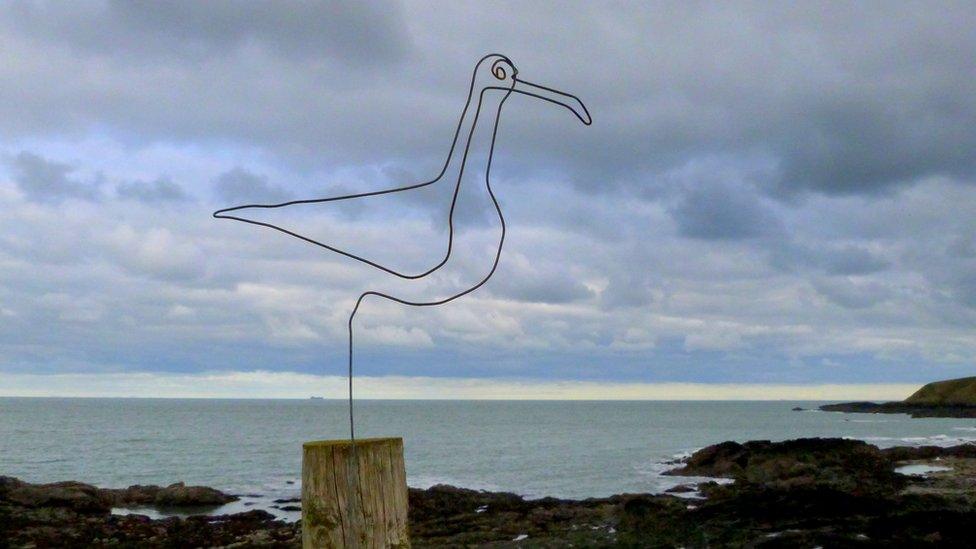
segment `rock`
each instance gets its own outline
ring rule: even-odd
[[[122,489],[106,489],[100,490],[117,506],[177,506],[181,507],[212,506],[223,504],[238,500],[239,496],[226,494],[216,489],[200,486],[187,486],[182,482],[163,487],[152,485],[135,485]]]
[[[286,498],[284,499],[276,499],[275,498],[274,503],[299,503],[301,502],[301,498]]]
[[[700,535],[696,530],[700,527],[689,517],[698,511],[688,509],[687,501],[681,501],[676,498],[667,498],[635,495],[624,500],[619,508],[620,517],[616,528],[620,533],[620,540],[625,547],[670,547],[697,546],[688,542]]]
[[[31,484],[8,477],[0,477],[0,547],[80,547],[114,545],[129,547],[211,547],[220,546],[301,547],[300,525],[276,520],[270,513],[258,510],[216,517],[196,516],[185,519],[173,517],[157,520],[141,515],[110,515],[110,506],[127,490],[102,490],[90,485],[74,482],[64,482],[49,484]],[[213,490],[175,485],[171,492],[180,501],[214,501]],[[155,492],[164,493],[170,487],[150,489],[137,487],[127,492],[132,499],[146,500]]]
[[[859,493],[892,493],[902,487],[903,481],[894,471],[893,463],[876,447],[858,440],[809,438],[781,442],[753,441],[743,444],[727,442],[705,448],[690,456],[683,467],[667,471],[667,475],[735,478],[740,485],[751,484],[780,489],[822,487]]]
[[[161,506],[196,506],[219,505],[238,500],[236,496],[228,495],[213,488],[202,486],[187,486],[181,482],[163,488],[155,495],[154,504]]]
[[[107,497],[97,488],[91,485],[77,482],[60,482],[48,484],[29,484],[10,477],[0,477],[0,497],[14,504],[30,508],[66,508],[76,512],[88,514],[105,514],[110,511],[112,504],[111,498]]]
[[[614,509],[618,504],[619,498],[596,499],[577,501],[546,498],[528,501],[514,494],[485,492],[442,485],[438,485],[425,490],[410,488],[409,493],[409,516],[411,540],[417,547],[448,547],[494,545],[504,546],[519,535],[527,535],[540,547],[566,546],[571,540],[577,546],[610,546],[617,536],[603,526],[591,530],[593,525],[615,526]]]
[[[972,526],[976,521],[976,444],[941,449],[936,447],[879,449],[858,441],[838,439],[802,439],[782,442],[726,442],[700,450],[687,459],[678,472],[732,477],[732,483],[704,482],[697,487],[703,498],[692,502],[674,495],[629,494],[582,500],[547,498],[527,500],[514,494],[486,492],[446,486],[409,490],[409,526],[414,547],[515,547],[519,542],[533,547],[687,547],[691,548],[786,547],[972,547]],[[75,510],[71,505],[88,497],[98,498],[103,492],[80,483],[31,484],[0,476],[0,546],[25,547],[97,546],[150,547],[300,547],[300,524],[276,520],[264,510],[228,515],[153,520],[143,516],[113,516],[106,512],[91,513]],[[953,468],[932,478],[911,478],[893,474],[894,463],[903,460],[937,459]],[[165,489],[140,487],[129,493],[142,499]],[[84,496],[39,497],[38,491],[52,495],[76,491]],[[281,509],[298,509],[298,505],[281,505]]]
[[[805,411],[805,409],[801,407],[794,407],[790,410],[793,411]]]
[[[161,488],[153,485],[146,486],[140,485],[132,485],[127,488],[119,489],[102,489],[102,493],[113,500],[113,505],[120,506],[134,506],[153,505],[156,496]]]
[[[698,491],[696,486],[686,484],[682,484],[670,488],[666,490],[666,493],[689,493]]]
[[[728,441],[698,450],[685,460],[683,466],[665,472],[664,475],[685,476],[700,476],[733,478],[736,473],[741,472],[747,457],[747,451],[743,445],[736,442]]]
[[[882,450],[882,453],[891,460],[897,462],[902,461],[931,459],[947,457],[970,458],[976,458],[976,444],[970,443],[949,447],[926,446],[914,447],[893,447]]]
[[[933,489],[931,479],[899,479],[894,472],[895,457],[931,456],[938,454],[969,456],[974,450],[968,446],[946,449],[892,449],[883,451],[862,442],[839,439],[801,439],[776,443],[758,441],[741,444],[729,442],[711,446],[693,454],[675,474],[725,476],[736,479],[731,485],[699,485],[700,491],[707,499],[683,510],[661,500],[636,500],[623,508],[620,520],[621,540],[633,545],[705,547],[851,547],[924,546],[937,539],[939,546],[970,546],[965,521],[976,518],[976,500],[973,496],[976,458],[951,456],[953,471]],[[969,477],[963,480],[950,478],[958,472]],[[968,461],[963,467],[959,460]]]
[[[882,405],[878,403],[864,401],[862,402],[853,402],[833,404],[822,405],[818,408],[823,411],[834,411],[852,413],[877,413]]]

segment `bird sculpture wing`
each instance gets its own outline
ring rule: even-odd
[[[313,199],[297,200],[273,204],[247,204],[222,209],[213,213],[213,218],[234,220],[258,226],[266,227],[363,263],[398,277],[406,279],[417,279],[428,275],[435,271],[445,264],[450,254],[453,242],[453,224],[449,222],[450,228],[446,255],[436,265],[422,272],[412,274],[399,271],[372,260],[302,234],[266,220],[259,219],[247,212],[274,210],[291,206],[336,202],[373,197],[417,189],[436,183],[440,178],[421,183],[376,191]]]

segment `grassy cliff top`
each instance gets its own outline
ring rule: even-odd
[[[976,376],[935,382],[927,384],[906,399],[905,403],[935,405],[965,405],[976,406]]]

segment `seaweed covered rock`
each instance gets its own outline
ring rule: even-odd
[[[832,438],[807,438],[781,442],[753,441],[745,443],[727,442],[707,447],[691,455],[683,466],[666,472],[670,475],[734,478],[740,486],[761,485],[767,488],[786,489],[817,486],[846,491],[854,494],[889,493],[896,491],[904,485],[904,479],[895,473],[891,460],[876,447],[862,441]]]
[[[976,444],[970,443],[963,444],[949,447],[929,446],[907,447],[894,447],[883,449],[882,453],[889,459],[896,462],[901,461],[934,459],[939,458],[953,457],[960,458],[976,458]]]
[[[115,506],[131,506],[146,505],[166,507],[216,506],[238,500],[237,496],[226,494],[216,489],[204,486],[187,486],[182,482],[163,487],[152,485],[135,485],[122,489],[103,489],[102,491],[112,501]]]
[[[528,500],[514,494],[479,491],[444,485],[437,485],[425,490],[410,488],[409,493],[409,516],[411,541],[416,546],[428,547],[493,546],[505,546],[518,538],[530,546],[612,546],[616,541],[616,510],[620,501],[619,497],[594,499],[580,501],[551,498]]]
[[[121,501],[140,504],[159,501],[177,501],[183,504],[203,505],[225,500],[228,496],[211,488],[186,486],[179,484],[168,487],[133,487],[123,490],[102,489],[80,482],[62,482],[46,484],[33,484],[9,477],[0,477],[0,547],[88,547],[94,545],[120,545],[128,547],[209,547],[235,545],[243,547],[296,547],[300,545],[300,532],[298,524],[275,520],[271,514],[258,510],[230,515],[210,516],[195,516],[184,519],[173,517],[156,520],[140,515],[111,515],[111,507]]]
[[[66,508],[79,513],[96,514],[109,512],[113,501],[99,489],[91,485],[73,481],[44,484],[30,484],[11,477],[0,477],[0,498],[16,505],[28,508]]]
[[[976,523],[976,454],[975,446],[878,449],[859,441],[836,439],[802,439],[782,442],[725,442],[694,453],[674,474],[733,477],[731,484],[707,483],[697,485],[699,497],[684,498],[673,495],[630,494],[582,500],[528,499],[509,493],[496,493],[445,486],[409,490],[409,523],[413,547],[673,547],[704,548],[781,547],[972,547],[971,525]],[[153,519],[140,515],[111,516],[104,500],[153,501],[168,487],[131,487],[125,491],[105,491],[80,483],[31,484],[0,476],[0,546],[35,547],[113,545],[127,547],[300,547],[300,523],[285,523],[262,511],[217,516]],[[896,463],[926,460],[947,466],[931,476],[902,476],[893,472]],[[182,485],[173,485],[184,502],[193,491]]]

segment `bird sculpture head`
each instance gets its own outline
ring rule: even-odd
[[[499,91],[505,93],[517,93],[565,107],[586,125],[590,125],[592,120],[588,111],[581,101],[576,96],[548,87],[532,83],[520,77],[518,69],[508,57],[500,54],[489,54],[479,60],[475,68],[472,84],[472,90],[480,90],[484,93],[491,91]]]

